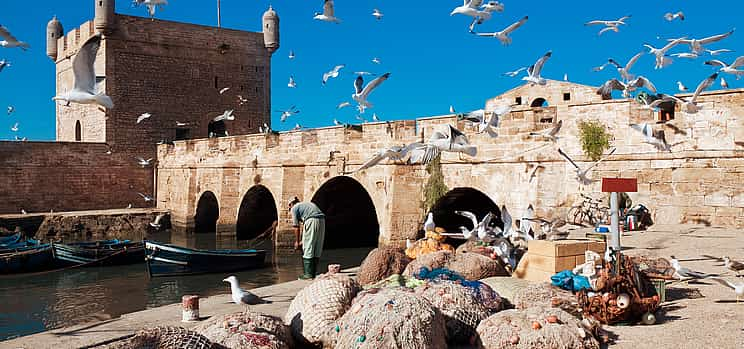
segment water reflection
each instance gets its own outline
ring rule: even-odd
[[[228,275],[212,274],[172,277],[149,278],[144,263],[139,265],[77,269],[40,274],[0,276],[0,340],[90,321],[118,317],[123,314],[178,302],[183,294],[197,294],[202,297],[229,292],[228,285],[220,281]],[[270,243],[258,247],[268,249],[266,268],[235,273],[244,288],[254,288],[294,280],[303,271],[299,254],[271,253]],[[247,248],[248,244],[228,238],[217,237],[213,234],[192,234],[166,232],[147,237],[149,239],[194,248],[206,249],[223,248]],[[340,263],[344,266],[356,266],[363,260],[370,248],[325,250],[318,270],[325,271],[328,263]]]

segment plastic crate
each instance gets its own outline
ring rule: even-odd
[[[650,279],[660,299],[660,303],[661,303],[665,302],[666,294],[665,296],[666,290],[666,280],[664,279],[652,279],[654,278]]]

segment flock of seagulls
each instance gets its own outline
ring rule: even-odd
[[[738,304],[743,297],[744,299],[744,282],[732,282],[722,278],[717,274],[712,274],[695,271],[681,265],[679,261],[675,256],[671,256],[670,263],[674,271],[673,277],[680,280],[701,279],[710,279],[734,291],[736,302]],[[735,272],[737,277],[742,270],[744,270],[744,263],[732,260],[726,256],[723,259],[725,267],[731,271]]]

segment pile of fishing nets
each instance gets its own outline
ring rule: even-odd
[[[227,349],[227,347],[210,341],[207,337],[196,332],[179,327],[156,327],[138,331],[134,336],[122,341],[115,342],[104,347],[106,349],[182,349],[186,348],[191,349]]]
[[[426,282],[413,277],[408,277],[398,274],[394,274],[384,279],[372,284],[365,285],[363,289],[381,288],[404,287],[410,288],[414,288],[424,284]]]
[[[283,323],[280,318],[255,312],[244,313],[240,312],[221,316],[216,316],[197,326],[193,330],[203,335],[213,342],[221,344],[232,349],[288,349],[294,346],[290,328]]]
[[[435,238],[429,237],[424,238],[414,242],[413,245],[405,250],[405,254],[412,259],[416,259],[424,255],[439,251],[449,251],[454,253],[455,251],[454,247]]]
[[[416,259],[412,261],[407,266],[403,273],[404,276],[414,276],[415,273],[419,272],[422,268],[426,268],[430,270],[444,267],[449,261],[454,258],[455,254],[450,251],[439,251],[420,256]]]
[[[549,283],[540,283],[538,284],[531,284],[517,292],[511,302],[516,309],[523,309],[535,307],[559,308],[575,316],[579,317],[581,313],[578,306],[578,302],[576,296],[570,291],[564,290],[558,287],[553,286]]]
[[[417,279],[436,282],[441,281],[453,282],[459,285],[467,287],[472,294],[476,297],[477,301],[484,306],[490,311],[497,311],[502,309],[504,305],[503,299],[488,285],[479,281],[471,281],[466,279],[462,276],[455,272],[445,268],[439,268],[431,270],[423,268],[414,274]]]
[[[522,310],[512,309],[499,312],[482,321],[477,328],[477,332],[480,342],[478,346],[487,349],[500,349],[504,348],[525,349],[559,348],[564,349],[598,349],[600,345],[590,332],[584,329],[578,319],[561,309],[545,307],[532,307]]]
[[[476,253],[464,252],[466,253],[456,254],[454,259],[450,260],[444,267],[457,272],[468,280],[478,280],[489,277],[496,276],[508,276],[510,275],[504,268],[500,261]]]
[[[447,340],[452,343],[460,343],[474,345],[476,338],[476,328],[480,322],[491,314],[491,310],[484,305],[476,294],[479,290],[464,286],[458,282],[448,281],[433,281],[416,288],[414,292],[440,310],[444,316],[447,333]]]
[[[382,348],[391,349],[446,348],[446,338],[445,321],[441,312],[427,301],[407,288],[385,288],[369,290],[362,292],[355,298],[352,306],[336,323],[329,336],[331,340],[331,347],[341,349],[358,348],[366,348],[375,349]]]
[[[401,249],[393,247],[380,247],[371,251],[361,264],[357,273],[357,281],[363,286],[380,281],[394,274],[400,274],[404,271],[410,260]]]
[[[312,283],[301,290],[292,301],[283,322],[290,326],[295,339],[300,342],[319,343],[326,343],[326,336],[338,318],[342,316],[351,305],[352,301],[359,291],[361,286],[354,279],[342,274],[324,274],[317,277]]]
[[[493,254],[491,249],[484,243],[480,241],[469,240],[464,243],[456,248],[456,255],[458,255],[466,252],[479,254],[484,256],[489,257]]]

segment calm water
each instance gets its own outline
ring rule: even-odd
[[[179,302],[183,294],[197,294],[202,297],[229,292],[229,284],[220,281],[228,275],[212,274],[172,277],[149,278],[144,264],[113,267],[85,268],[25,276],[0,276],[0,340],[26,335],[60,327],[96,320],[102,320],[118,317],[123,314]],[[302,271],[300,254],[267,254],[267,266],[262,269],[231,273],[238,277],[242,287],[247,289],[295,280]],[[318,271],[325,271],[328,263],[341,263],[343,268],[359,265],[371,248],[325,250]],[[196,248],[244,248],[234,241],[226,240],[217,240],[212,236],[169,237],[169,235],[159,236],[157,240]]]

